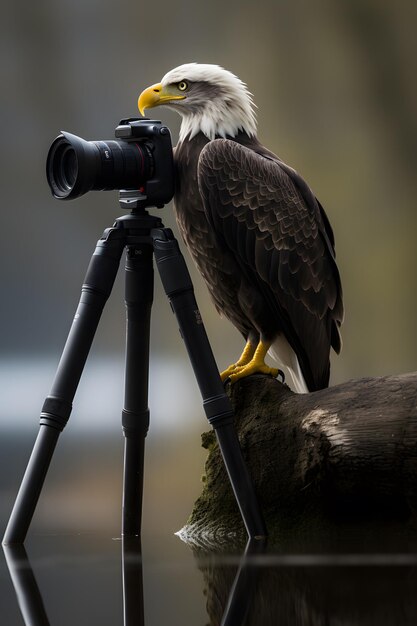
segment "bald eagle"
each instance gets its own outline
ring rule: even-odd
[[[330,346],[339,354],[341,347],[340,327],[343,317],[342,289],[336,261],[333,231],[323,208],[301,176],[261,144],[256,137],[256,121],[252,97],[244,83],[232,73],[216,65],[188,63],[169,71],[160,82],[145,89],[139,96],[138,106],[141,113],[152,107],[166,105],[178,112],[182,117],[178,144],[175,149],[176,185],[174,200],[176,217],[180,232],[208,288],[217,310],[232,322],[247,341],[241,357],[221,374],[222,380],[229,379],[233,383],[240,378],[255,373],[277,375],[279,370],[264,363],[267,353],[288,370],[295,390],[302,393],[328,387],[330,371]]]

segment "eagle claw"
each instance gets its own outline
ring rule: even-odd
[[[267,366],[264,360],[271,343],[260,341],[256,348],[249,340],[240,358],[236,363],[232,364],[220,374],[222,382],[229,380],[231,384],[242,378],[255,374],[262,374],[271,376],[274,378],[281,377],[283,383],[285,379],[284,373],[280,369]]]
[[[231,385],[242,378],[255,374],[263,374],[272,376],[274,378],[281,374],[283,377],[283,373],[279,369],[270,367],[265,364],[260,365],[260,364],[252,362],[246,365],[240,366],[233,365],[226,369],[221,375],[222,381],[230,380]]]

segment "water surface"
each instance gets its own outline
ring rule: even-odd
[[[151,434],[147,443],[142,538],[124,546],[120,534],[123,437],[119,434],[99,437],[89,433],[61,436],[26,542],[26,553],[8,551],[9,569],[4,555],[0,552],[0,623],[6,626],[74,626],[119,626],[163,626],[221,626],[322,626],[406,626],[417,623],[417,559],[412,542],[408,543],[398,530],[388,540],[366,543],[359,527],[324,551],[310,550],[295,537],[290,550],[279,546],[250,545],[245,555],[243,543],[230,540],[215,545],[205,541],[186,544],[174,533],[183,526],[199,493],[204,454],[199,450],[199,434],[192,430],[177,437],[172,432]],[[0,444],[0,525],[3,533],[33,442],[33,435],[3,434]]]

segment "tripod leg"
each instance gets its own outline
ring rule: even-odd
[[[105,303],[111,292],[125,242],[123,236],[119,236],[117,229],[109,229],[99,241],[91,260],[82,289],[81,297],[57,370],[50,394],[45,401],[41,413],[39,433],[28,465],[4,536],[3,543],[23,543],[27,533],[59,435],[65,426],[72,410],[72,403],[101,315]]]
[[[239,442],[233,421],[233,410],[229,399],[225,393],[195,298],[191,279],[183,257],[176,241],[170,229],[153,229],[152,234],[154,242],[154,252],[162,282],[176,316],[203,399],[203,405],[208,419],[215,430],[221,452],[229,477],[249,537],[263,537],[267,535],[265,524],[256,497],[252,482],[243,458]]]
[[[122,417],[122,422],[125,439],[124,474],[122,528],[123,537],[140,535],[141,527],[144,457],[144,444],[149,425],[148,392],[149,366],[149,342],[151,309],[153,298],[153,249],[151,244],[142,244],[129,247],[127,253],[125,298],[127,314],[125,387],[125,402]]]

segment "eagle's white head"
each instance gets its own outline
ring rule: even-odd
[[[244,131],[250,136],[256,135],[256,120],[252,96],[243,82],[233,74],[217,65],[190,63],[180,66],[170,71],[162,78],[161,82],[147,88],[140,95],[138,101],[138,108],[143,116],[145,109],[161,105],[165,105],[177,111],[183,117],[181,126],[179,140],[191,139],[200,131],[210,139],[217,137],[236,136],[239,131]]]

